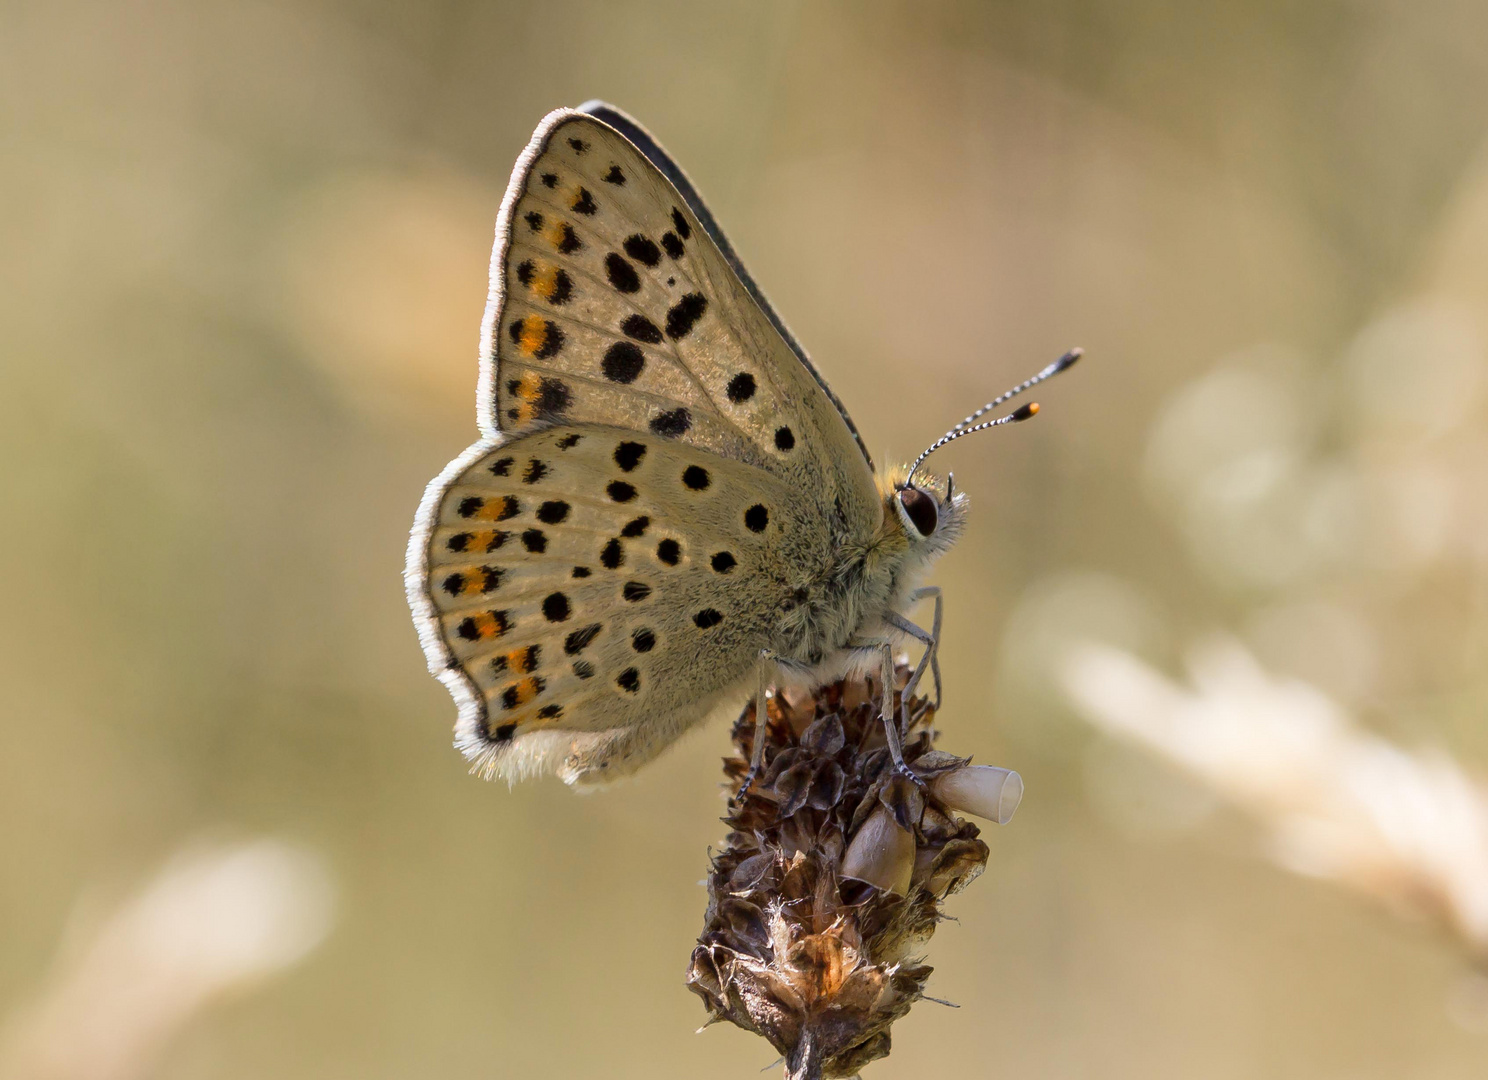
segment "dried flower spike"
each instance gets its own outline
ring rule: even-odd
[[[921,997],[931,970],[914,955],[928,942],[941,916],[940,902],[982,874],[989,854],[976,825],[953,816],[958,809],[1005,823],[1021,798],[1022,782],[1015,772],[967,764],[967,760],[932,749],[934,711],[924,698],[911,698],[904,757],[926,784],[924,789],[893,771],[884,738],[875,681],[867,676],[833,683],[810,695],[777,695],[769,701],[764,770],[743,802],[731,801],[725,847],[712,861],[705,926],[691,959],[687,984],[704,999],[712,1022],[725,1019],[765,1037],[785,1059],[788,1080],[850,1076],[890,1051],[890,1025]],[[754,710],[751,704],[733,727],[737,756],[725,760],[725,772],[735,797],[753,752]],[[902,663],[896,669],[896,712],[910,670]]]

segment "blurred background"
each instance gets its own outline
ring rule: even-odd
[[[1488,1064],[1488,983],[1472,972],[1484,952],[1488,827],[1477,785],[1488,763],[1488,7],[1459,0],[1188,4],[1166,2],[364,3],[337,0],[57,3],[10,3],[0,15],[0,456],[0,590],[0,1075],[191,1078],[480,1076],[753,1077],[776,1056],[762,1040],[705,1019],[681,977],[703,914],[706,848],[719,840],[721,726],[699,731],[636,780],[587,798],[547,781],[512,790],[471,779],[449,741],[454,705],[425,670],[401,591],[405,535],[424,483],[473,438],[476,348],[493,222],[513,161],[544,112],[599,95],[638,116],[685,166],[878,455],[909,458],[959,417],[1077,343],[1090,359],[1043,392],[1039,422],[961,442],[937,459],[972,496],[972,526],[935,578],[948,590],[942,747],[1023,772],[1028,796],[1011,826],[991,830],[992,861],[930,945],[931,992],[963,1007],[917,1006],[869,1076],[1471,1077]],[[1232,701],[1246,752],[1131,726],[1234,686],[1184,668],[1215,639],[1263,693]],[[1302,699],[1330,732],[1299,772],[1288,710]],[[1406,770],[1351,772],[1354,746]],[[1402,791],[1414,781],[1414,835],[1400,836]],[[1428,849],[1447,815],[1456,847]],[[1450,773],[1455,810],[1431,810]],[[1373,821],[1342,847],[1335,825]]]

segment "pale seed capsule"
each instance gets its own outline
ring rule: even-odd
[[[916,846],[913,834],[900,828],[889,811],[880,805],[863,823],[849,845],[842,862],[841,873],[843,877],[865,882],[898,895],[906,895],[914,872]]]
[[[998,767],[967,765],[940,775],[930,782],[931,792],[949,808],[990,820],[1001,825],[1010,821],[1022,798],[1023,782],[1018,772]]]

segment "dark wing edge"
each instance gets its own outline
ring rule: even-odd
[[[690,210],[717,247],[737,277],[780,336],[838,411],[872,471],[873,465],[871,455],[844,405],[812,363],[807,354],[751,276],[698,191],[684,172],[642,125],[619,108],[595,98],[579,106],[576,112],[590,116],[614,129],[637,148],[677,190]]]

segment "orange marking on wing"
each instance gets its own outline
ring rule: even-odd
[[[531,281],[530,287],[534,293],[546,300],[551,300],[557,291],[557,282],[558,266],[547,266],[535,274]]]
[[[501,520],[511,516],[516,504],[515,496],[503,496],[498,498],[492,498],[484,500],[480,508],[473,516],[478,519],[491,520]]]
[[[529,676],[507,688],[504,697],[504,702],[508,703],[509,708],[519,707],[532,701],[540,692],[542,688],[541,680],[534,676]]]
[[[536,373],[528,372],[520,377],[513,395],[517,400],[515,407],[518,413],[514,420],[519,426],[528,423],[535,418],[535,403],[539,396],[540,388],[540,378]],[[525,337],[526,322],[541,321],[534,317],[529,317],[523,325]]]
[[[481,566],[463,572],[459,575],[461,579],[459,595],[479,595],[487,593],[493,590],[498,586],[500,579],[500,570],[487,566]]]
[[[471,617],[465,621],[474,628],[478,640],[484,640],[501,636],[505,633],[509,625],[503,613],[502,617],[498,618],[498,613],[486,612]]]
[[[520,335],[518,341],[519,349],[527,356],[533,356],[546,345],[548,334],[546,320],[537,316],[528,316],[522,321]]]
[[[535,372],[526,372],[520,378],[516,394],[523,402],[531,404],[537,400],[540,388],[540,378]],[[544,338],[546,333],[544,328]]]
[[[536,646],[528,646],[511,651],[506,656],[507,665],[512,671],[524,674],[532,672],[536,667],[538,652]]]

